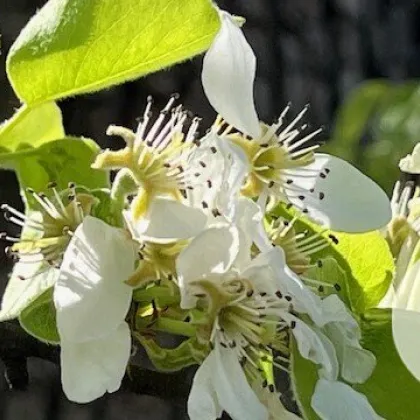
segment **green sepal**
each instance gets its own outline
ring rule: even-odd
[[[148,338],[136,333],[134,335],[137,340],[142,344],[155,368],[163,372],[175,372],[189,366],[201,363],[209,352],[208,346],[199,344],[196,338],[191,338],[182,342],[177,348],[167,349],[161,347],[152,339]]]

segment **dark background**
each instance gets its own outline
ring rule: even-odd
[[[325,125],[327,134],[334,120],[335,111],[349,92],[364,80],[378,77],[401,81],[419,76],[420,67],[420,1],[406,0],[227,0],[218,2],[219,6],[233,13],[247,17],[245,33],[257,56],[258,70],[255,92],[258,112],[262,119],[270,123],[290,100],[296,113],[306,102],[311,104],[310,120],[314,126]],[[66,133],[74,135],[82,135],[95,139],[104,147],[120,147],[120,140],[105,138],[106,127],[112,123],[134,128],[138,116],[142,113],[147,95],[154,95],[157,107],[163,105],[171,93],[179,92],[185,106],[204,118],[204,126],[210,125],[214,115],[204,96],[200,81],[201,61],[200,57],[157,74],[102,92],[61,101]],[[30,360],[30,385],[27,391],[7,391],[6,381],[0,382],[0,420],[19,420],[29,416],[34,420],[88,420],[101,417],[107,420],[184,419],[183,398],[161,398],[122,391],[86,406],[77,406],[66,401],[61,394],[57,367],[48,362]],[[0,121],[10,117],[19,104],[10,87],[4,70],[6,55],[13,41],[27,21],[44,2],[40,0],[0,0],[0,32],[2,36],[2,54],[0,58]],[[0,173],[0,202],[8,202],[20,206],[17,183],[13,173]],[[5,283],[10,265],[1,252],[0,261],[1,289]],[[169,383],[167,395],[173,394],[173,383]],[[0,220],[0,231],[7,227]]]

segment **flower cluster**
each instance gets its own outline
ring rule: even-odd
[[[38,211],[25,215],[5,204],[3,210],[10,221],[24,228],[19,239],[3,235],[12,244],[7,252],[17,260],[13,277],[24,283],[32,282],[32,300],[51,290],[61,353],[62,386],[69,399],[85,403],[119,388],[134,348],[144,345],[152,361],[159,348],[154,336],[161,330],[185,336],[186,363],[167,359],[159,363],[180,367],[198,363],[187,407],[192,420],[215,420],[225,411],[235,420],[256,420],[298,418],[284,407],[275,383],[278,369],[290,374],[292,347],[297,348],[297,355],[318,365],[318,378],[311,402],[313,410],[323,419],[379,419],[366,398],[351,386],[365,382],[375,368],[375,356],[360,345],[361,333],[356,319],[340,298],[341,286],[334,278],[322,279],[313,275],[314,269],[323,270],[323,261],[318,255],[340,241],[330,230],[357,233],[384,227],[392,216],[388,197],[376,184],[345,161],[317,151],[319,130],[311,131],[303,120],[307,107],[290,119],[291,105],[287,106],[273,125],[260,122],[253,101],[253,82],[255,75],[255,57],[233,17],[221,11],[221,29],[204,59],[202,81],[207,97],[219,115],[205,136],[200,135],[200,118],[192,118],[173,95],[157,117],[152,113],[153,101],[149,98],[136,132],[111,125],[107,134],[121,136],[126,143],[122,150],[101,152],[91,166],[99,171],[116,171],[111,191],[92,191],[73,184],[60,191],[55,184],[49,185],[50,194],[29,191],[38,204]],[[408,192],[403,191],[393,205],[405,221]],[[309,220],[319,229],[311,233],[302,228],[300,220]],[[10,289],[3,298],[3,307],[20,306],[9,300]],[[415,230],[416,222],[411,220],[402,227]]]

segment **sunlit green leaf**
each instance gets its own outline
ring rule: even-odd
[[[47,142],[64,137],[64,131],[62,121],[61,111],[55,103],[50,102],[32,108],[25,105],[20,108],[10,119],[3,122],[0,128],[0,166],[10,166],[16,152],[21,152],[28,148],[36,148]]]
[[[385,309],[374,309],[365,314],[362,318],[363,346],[373,352],[377,359],[377,365],[371,377],[366,383],[357,386],[357,390],[365,394],[376,411],[387,420],[405,420],[418,418],[420,411],[420,399],[416,397],[420,394],[420,382],[415,379],[407,369],[400,358],[393,342],[391,310]]]
[[[26,203],[29,207],[34,207],[35,201],[31,195],[25,192],[25,188],[31,188],[36,191],[44,191],[49,182],[56,181],[58,189],[63,189],[67,188],[69,182],[73,182],[81,186],[88,188],[108,187],[108,175],[104,172],[99,170],[91,169],[90,166],[96,156],[99,152],[99,146],[93,141],[89,139],[70,137],[47,143],[36,149],[28,149],[15,157],[13,164],[17,174],[23,196]]]
[[[7,60],[7,71],[12,85],[20,99],[28,103],[37,103],[101,89],[156,71],[199,54],[209,47],[220,25],[217,12],[210,0],[88,0],[50,0],[31,20],[23,30],[10,50]]]
[[[19,319],[21,326],[31,335],[41,341],[54,344],[58,344],[60,340],[56,324],[56,312],[53,301],[53,287],[47,290],[33,301],[21,312]]]
[[[333,287],[324,287],[321,294],[324,298],[329,295],[337,293],[336,287],[339,286],[341,299],[349,308],[351,304],[349,297],[349,286],[346,273],[340,266],[335,259],[331,257],[329,257],[319,260],[321,264],[310,268],[305,274],[308,278],[329,284]]]

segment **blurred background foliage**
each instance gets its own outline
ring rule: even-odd
[[[325,150],[352,162],[357,167],[376,181],[389,193],[392,191],[393,184],[399,175],[398,163],[401,158],[412,151],[414,145],[419,141],[420,125],[420,83],[414,80],[397,83],[386,80],[371,80],[365,82],[354,89],[347,97],[342,105],[338,108],[334,126]]]

